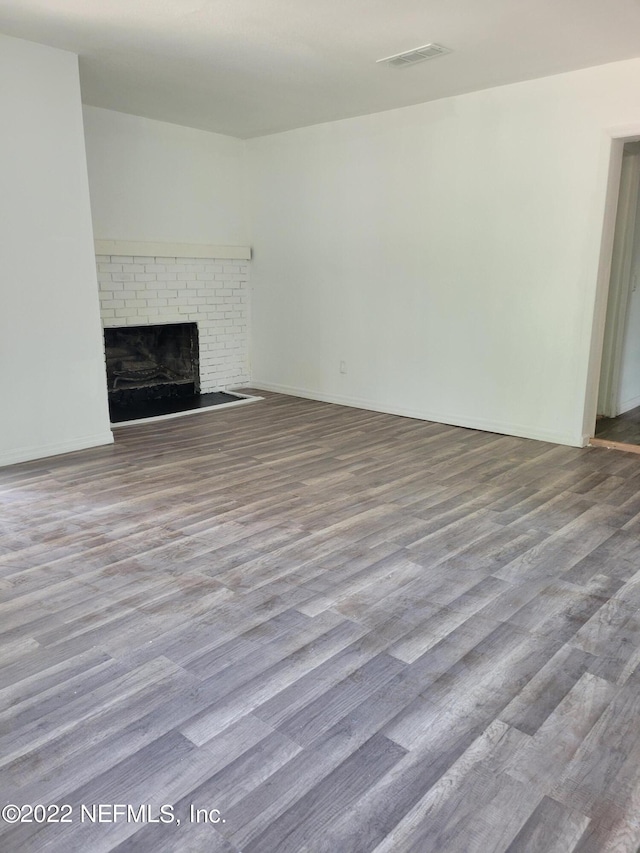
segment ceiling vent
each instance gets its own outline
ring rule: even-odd
[[[383,63],[396,68],[409,66],[439,56],[450,53],[450,49],[438,44],[431,43],[424,46],[398,54],[378,60],[377,63]]]

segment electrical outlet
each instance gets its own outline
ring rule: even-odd
[[[347,372],[347,368],[346,361],[342,360],[343,361],[340,361],[339,369],[341,374],[346,374]]]

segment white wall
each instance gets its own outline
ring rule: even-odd
[[[624,413],[640,405],[640,215],[636,220],[634,244],[634,250],[631,273],[631,288],[625,326],[618,399],[618,413]]]
[[[91,200],[95,237],[99,239],[228,245],[245,245],[247,241],[243,192],[244,182],[243,166],[244,142],[234,138],[92,107],[84,107],[84,117]]]
[[[0,323],[0,465],[110,442],[105,371],[94,258],[77,62],[76,55],[0,35],[0,113],[3,122],[0,137],[0,284],[2,296]]]
[[[577,445],[582,443],[589,354],[611,142],[609,129],[640,120],[640,60],[634,60],[257,139],[247,142],[253,249],[253,380],[257,386],[441,421]],[[347,374],[338,372],[341,360],[347,362]]]

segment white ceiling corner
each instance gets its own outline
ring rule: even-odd
[[[389,109],[494,86],[640,56],[640,3],[636,0],[456,0],[322,0],[315,2],[283,0],[0,0],[0,32],[79,53],[83,99],[88,104],[244,138]],[[453,53],[398,70],[375,61],[432,42],[449,47]]]

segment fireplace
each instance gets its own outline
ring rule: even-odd
[[[198,327],[196,323],[174,323],[170,324],[104,328],[109,403],[119,407],[167,397],[190,397],[200,392]]]

